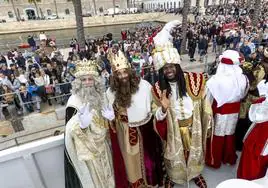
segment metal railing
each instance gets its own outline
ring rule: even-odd
[[[45,138],[52,136],[55,136],[55,134],[54,134],[56,130],[54,132],[53,134],[50,135],[40,136],[37,138],[31,139],[27,141],[21,142],[17,141],[21,138],[33,135],[40,133],[49,131],[49,130],[58,129],[65,127],[65,125],[61,125],[53,127],[38,131],[33,132],[19,136],[14,137],[16,138],[5,139],[4,141],[0,141],[1,146],[3,144],[11,141],[14,140],[15,144],[9,146],[2,149],[0,149],[0,151],[17,146],[28,143],[30,142],[39,140]]]
[[[23,102],[22,97],[21,99],[20,91],[14,91],[16,92],[11,92],[3,94],[0,95],[0,97],[4,97],[10,95],[16,95],[19,100],[19,104],[22,108],[23,109],[23,113],[26,113],[27,111],[25,105],[30,104],[41,103],[42,101],[43,100],[38,100],[38,99],[27,102]],[[69,96],[72,94],[70,93],[66,93],[64,94],[63,94],[55,96],[51,96],[47,97],[48,100],[55,99],[67,96]],[[2,108],[8,106],[8,104],[2,103],[4,101],[0,101],[0,110],[2,110]],[[55,86],[60,86],[69,84],[72,82],[65,82],[67,83],[63,83],[55,84]],[[37,93],[36,96],[38,96]],[[15,96],[14,99],[15,101]],[[0,119],[2,119],[1,117]]]

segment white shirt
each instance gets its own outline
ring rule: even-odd
[[[177,83],[170,83],[172,95],[171,94],[170,103],[171,104],[170,108],[176,116],[176,119],[179,120],[189,119],[192,116],[193,112],[193,102],[191,98],[190,98],[188,94],[182,98],[179,97],[178,89],[177,87]],[[159,122],[160,121],[164,120],[167,114],[162,112],[162,108],[161,107],[157,109],[156,114],[156,118]],[[181,101],[183,105],[182,106],[180,105]],[[178,95],[178,99],[177,97]]]

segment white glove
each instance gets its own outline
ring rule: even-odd
[[[80,125],[79,123],[81,129],[85,129],[86,128],[92,123],[93,115],[92,110],[90,113],[89,108],[89,104],[84,105],[80,110],[79,109],[78,115],[80,123]]]
[[[115,118],[115,114],[113,109],[110,105],[109,107],[104,107],[101,112],[102,112],[102,116],[110,121],[114,120]]]

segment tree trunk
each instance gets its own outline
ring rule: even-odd
[[[36,11],[37,15],[38,20],[39,18],[40,20],[39,11],[36,0],[33,1]]]
[[[197,13],[198,12],[199,14],[200,6],[200,0],[196,0]]]
[[[184,54],[186,53],[186,47],[187,37],[186,39],[188,24],[188,17],[191,1],[192,0],[184,0],[184,5],[182,15],[183,13],[182,24],[182,39],[183,37],[182,44],[181,49],[182,49],[181,53]]]
[[[253,26],[257,26],[258,22],[258,20],[261,8],[261,0],[255,0],[254,9],[253,21],[252,22]]]
[[[19,17],[15,7],[14,0],[11,0],[11,2],[15,16],[17,21],[19,21]]]
[[[55,10],[57,17],[58,18],[59,18],[58,13],[57,4],[56,0],[54,0]]]
[[[73,2],[75,13],[77,29],[77,39],[80,50],[84,50],[85,48],[85,42],[84,27],[82,13],[82,9],[81,0],[72,0]]]
[[[93,0],[94,12],[95,15],[97,15],[96,0]]]
[[[113,0],[113,11],[114,9],[113,13],[115,16],[115,0]]]

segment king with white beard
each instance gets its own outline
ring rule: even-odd
[[[111,152],[106,138],[107,128],[107,123],[106,119],[110,120],[114,120],[114,112],[109,108],[102,108],[105,106],[102,101],[105,88],[104,82],[98,74],[96,62],[84,60],[76,62],[76,71],[75,75],[76,79],[72,83],[72,95],[68,101],[66,112],[65,146],[66,149],[65,154],[65,187],[68,188],[114,188],[114,177],[111,156]]]

